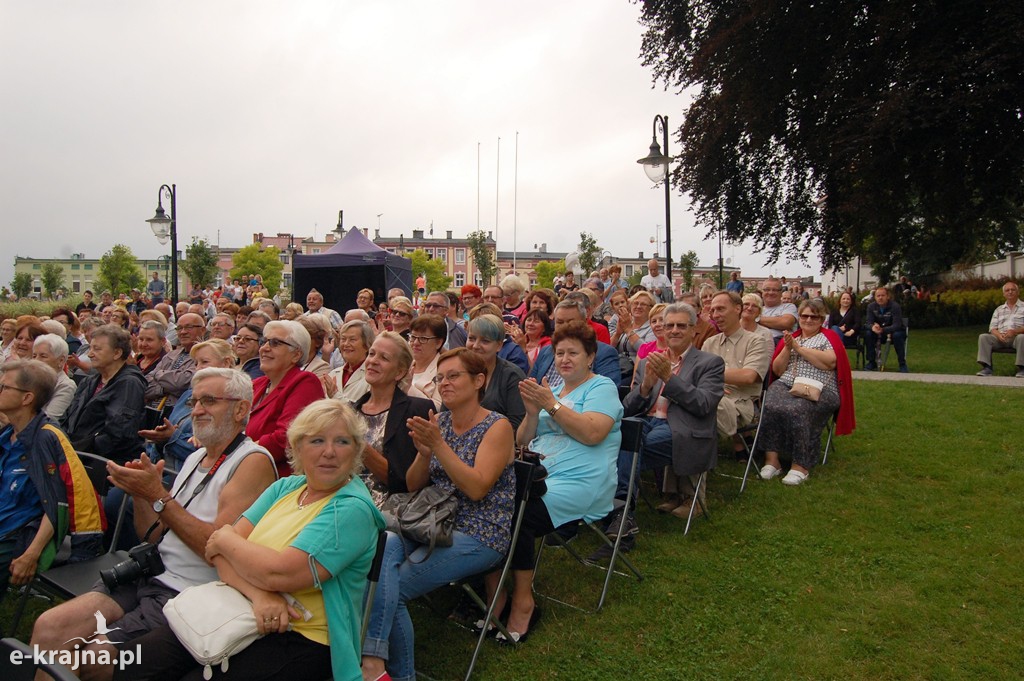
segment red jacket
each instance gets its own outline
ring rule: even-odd
[[[610,336],[608,328],[604,325],[594,320],[590,319],[588,323],[594,330],[598,341],[605,343],[610,345]]]
[[[851,433],[855,427],[855,416],[854,399],[852,383],[852,374],[846,350],[841,339],[834,332],[829,329],[822,328],[822,332],[829,341],[837,358],[836,367],[837,384],[840,400],[840,405],[836,422],[836,435],[844,435]],[[776,347],[772,357],[772,364],[784,345],[781,339]],[[799,330],[793,333],[793,337],[799,337],[802,331]],[[773,379],[774,373],[770,372]]]
[[[280,478],[292,475],[285,453],[287,446],[286,431],[293,419],[308,405],[325,397],[323,386],[316,375],[302,370],[296,366],[289,370],[276,388],[264,395],[271,380],[266,375],[253,380],[254,403],[246,430],[247,435],[270,452],[274,457]]]

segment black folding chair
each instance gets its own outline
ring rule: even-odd
[[[597,568],[606,572],[603,585],[596,608],[591,611],[542,593],[536,589],[536,578],[546,542],[540,541],[535,564],[534,592],[540,597],[586,612],[599,612],[603,606],[608,592],[612,575],[629,576],[629,574],[616,569],[616,563],[620,560],[639,582],[644,578],[641,573],[621,551],[621,546],[627,524],[623,522],[618,523],[618,530],[613,542],[595,523],[580,519],[577,522],[589,527],[612,552],[607,567],[588,560],[580,554],[556,532],[547,535],[582,565]],[[631,507],[635,494],[640,454],[642,446],[642,421],[635,418],[625,418],[621,420],[622,449],[632,453],[632,457],[627,496],[625,502],[626,513]]]
[[[32,681],[37,671],[45,672],[56,681],[77,681],[77,676],[69,669],[63,665],[36,659],[30,646],[14,638],[5,638],[0,641],[0,677],[5,681]]]
[[[375,555],[370,568],[367,579],[368,582],[366,600],[362,619],[360,635],[360,650],[365,640],[369,624],[369,620],[375,596],[375,593],[379,582],[387,536],[387,530],[380,530],[378,533]]]

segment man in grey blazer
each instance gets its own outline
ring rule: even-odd
[[[722,358],[692,347],[698,313],[690,304],[674,303],[665,308],[664,321],[668,352],[652,353],[638,364],[633,388],[623,401],[625,416],[636,416],[643,420],[643,452],[638,471],[668,465],[677,478],[679,496],[685,501],[672,514],[687,518],[695,495],[703,502],[704,489],[694,489],[700,473],[715,467],[718,444],[716,428],[717,407],[723,395],[725,366]],[[626,499],[632,454],[621,450],[618,462],[619,483],[616,498]],[[632,509],[615,511],[624,517],[630,536],[638,533]],[[607,531],[613,536],[622,520],[613,516]]]

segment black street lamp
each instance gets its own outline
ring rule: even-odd
[[[656,184],[664,181],[665,198],[666,254],[666,275],[671,282],[672,259],[671,254],[670,181],[669,164],[672,159],[668,154],[668,141],[669,137],[667,120],[667,116],[655,115],[652,126],[652,142],[647,156],[636,161],[644,166],[644,170],[650,180]],[[661,127],[665,153],[663,153],[657,139],[659,122]]]
[[[178,301],[178,275],[176,217],[176,184],[169,185],[164,184],[158,190],[158,205],[153,218],[146,220],[159,242],[164,246],[167,242],[169,237],[171,245],[171,280],[170,285],[171,297],[171,306],[174,307]],[[170,217],[167,216],[162,206],[162,199],[165,195],[170,200]]]

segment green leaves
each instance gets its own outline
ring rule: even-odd
[[[267,289],[271,296],[275,295],[280,289],[283,264],[280,259],[280,250],[272,245],[264,249],[262,243],[254,243],[240,249],[232,256],[233,267],[230,272],[232,279],[238,278],[247,282],[250,274],[258,274],[262,276],[263,284]]]
[[[954,263],[1000,253],[1021,245],[1024,204],[1024,122],[1018,101],[1024,58],[1018,37],[1024,33],[1024,17],[1012,4],[990,0],[972,3],[924,4],[901,0],[878,4],[859,0],[717,3],[709,0],[664,0],[643,4],[643,61],[665,85],[695,93],[677,135],[682,149],[674,174],[681,193],[691,196],[698,220],[713,236],[721,219],[727,241],[749,240],[772,262],[783,257],[802,260],[810,249],[817,250],[825,267],[841,266],[852,255],[862,255],[884,274],[906,271],[918,275],[946,270]]]
[[[212,284],[216,277],[218,270],[218,258],[206,240],[193,237],[192,243],[185,250],[185,260],[180,263],[180,267],[192,283],[204,286]]]
[[[116,244],[105,254],[101,257],[99,265],[99,273],[94,287],[100,291],[108,290],[115,296],[120,293],[126,293],[133,288],[143,289],[145,285],[145,279],[139,268],[136,258],[130,248],[123,244]]]

